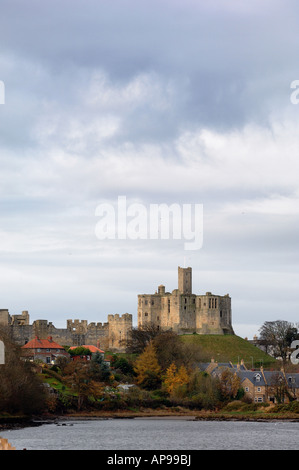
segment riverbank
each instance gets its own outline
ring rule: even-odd
[[[271,409],[263,409],[256,411],[245,412],[239,411],[231,411],[227,412],[224,410],[217,411],[201,410],[192,410],[179,407],[174,408],[160,409],[149,409],[143,408],[136,410],[95,411],[90,411],[72,412],[60,415],[56,415],[48,414],[34,417],[16,416],[0,416],[0,431],[5,430],[30,427],[56,422],[58,424],[65,421],[84,420],[130,419],[179,419],[199,421],[282,421],[299,422],[299,418],[298,413],[277,413],[271,412]]]
[[[299,416],[295,413],[280,413],[280,414],[261,411],[259,412],[248,412],[250,413],[235,412],[196,410],[182,409],[178,410],[157,410],[143,409],[136,411],[125,411],[121,410],[112,412],[84,413],[77,413],[65,415],[59,418],[64,420],[81,419],[123,419],[146,418],[159,419],[157,418],[172,419],[204,420],[209,421],[213,420],[224,421],[236,420],[247,421],[264,421],[283,420],[299,422]]]

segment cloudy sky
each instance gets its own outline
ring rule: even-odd
[[[291,102],[291,82],[299,78],[298,59],[299,36],[298,31],[299,6],[297,1],[177,0],[94,0],[74,1],[2,0],[0,20],[0,79],[5,87],[5,103],[0,105],[0,256],[1,308],[8,308],[12,315],[29,310],[30,320],[47,319],[57,327],[65,327],[67,319],[86,319],[90,321],[106,321],[108,314],[132,312],[135,324],[138,293],[154,293],[160,283],[170,292],[177,287],[177,266],[193,266],[193,293],[231,294],[232,300],[233,326],[237,334],[251,338],[265,321],[281,319],[293,322],[299,321],[298,231],[299,227],[299,106]],[[138,203],[147,210],[153,204],[203,205],[203,243],[200,249],[186,251],[183,238],[99,239],[96,229],[99,218],[97,208],[105,203],[116,210],[119,196],[125,197],[128,206]]]

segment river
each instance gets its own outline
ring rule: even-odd
[[[163,418],[105,419],[68,420],[26,428],[1,431],[0,436],[7,439],[12,446],[19,450],[25,449],[30,450],[176,450],[180,451],[189,450],[299,450],[299,422],[254,422],[232,421],[198,421],[184,417],[167,419]]]

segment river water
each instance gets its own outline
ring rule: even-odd
[[[192,450],[299,450],[299,422],[251,422],[229,421],[196,421],[185,417],[168,419],[162,418],[109,419],[81,420],[67,420],[33,427],[0,432],[0,437],[8,439],[8,442],[18,450],[26,449],[31,450],[175,450],[179,451]]]

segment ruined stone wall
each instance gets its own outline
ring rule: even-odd
[[[126,313],[122,315],[117,314],[113,315],[108,315],[109,335],[108,333],[109,343],[109,350],[113,351],[116,350],[124,350],[126,342],[129,338],[129,334],[132,328],[132,315],[127,313]]]
[[[103,323],[92,323],[88,324],[87,320],[67,320],[67,328],[56,328],[52,323],[45,320],[36,320],[30,326],[28,311],[24,312],[20,315],[16,315],[10,316],[8,310],[2,309],[0,312],[0,326],[7,327],[13,340],[18,344],[23,345],[27,343],[36,336],[43,339],[51,335],[54,341],[63,346],[79,346],[84,344],[88,344],[96,346],[104,350],[125,351],[125,344],[123,340],[127,339],[129,332],[132,328],[132,315],[126,314],[121,316],[117,315],[108,315],[109,322]]]

